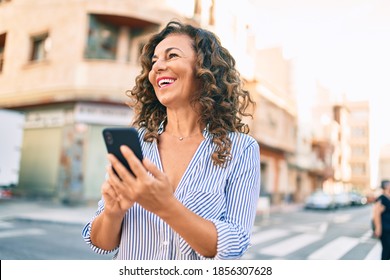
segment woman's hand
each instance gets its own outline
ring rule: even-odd
[[[102,188],[101,187],[103,197],[105,202],[105,212],[110,215],[116,215],[121,216],[123,217],[126,211],[133,206],[134,202],[129,199],[128,199],[120,193],[117,193],[115,189],[110,183],[110,179],[109,179],[103,183]],[[109,175],[109,169],[108,171],[107,169],[108,173]],[[110,171],[112,172],[110,167]]]
[[[162,212],[174,197],[173,193],[173,189],[166,175],[162,172],[149,160],[145,159],[141,162],[128,147],[122,145],[121,151],[125,158],[128,162],[134,174],[133,176],[113,155],[109,154],[108,159],[118,174],[118,176],[111,170],[109,171],[109,178],[108,182],[112,190],[109,191],[110,200],[111,199],[115,198],[119,204],[119,208],[123,210],[128,207],[126,210],[132,206],[135,201],[147,210],[156,214]]]
[[[90,234],[92,244],[104,250],[109,251],[113,250],[119,246],[121,235],[122,222],[127,210],[134,205],[133,201],[124,199],[121,193],[117,192],[112,184],[118,179],[110,166],[107,170],[109,177],[102,185],[102,195],[104,199],[104,211],[92,222]]]
[[[375,237],[380,238],[382,234],[382,230],[380,225],[379,227],[377,226],[376,225],[374,233]]]

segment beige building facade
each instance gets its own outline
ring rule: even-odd
[[[144,1],[120,0],[113,1],[105,0],[78,0],[70,1],[48,0],[13,0],[0,2],[0,107],[21,111],[25,114],[26,120],[21,163],[19,185],[15,191],[21,195],[50,197],[66,202],[73,203],[98,199],[100,195],[100,185],[105,176],[106,154],[101,132],[105,126],[128,125],[132,117],[132,113],[125,103],[127,99],[126,90],[131,88],[140,69],[138,61],[140,50],[149,35],[172,18],[183,18],[180,14],[162,4],[156,6],[154,1]]]
[[[252,135],[259,141],[261,152],[261,175],[262,191],[261,195],[269,197],[272,204],[279,204],[294,200],[297,196],[296,174],[289,161],[289,158],[296,153],[297,125],[297,119],[296,102],[290,86],[291,72],[291,63],[283,57],[281,48],[268,48],[256,52],[255,76],[254,87],[251,92],[255,99],[257,104],[254,118],[252,126]]]
[[[368,193],[371,187],[370,151],[370,112],[369,102],[348,102],[347,104],[350,114],[350,141],[351,155],[350,159],[351,171],[351,179],[350,181],[352,189],[363,193]]]
[[[345,99],[333,99],[330,91],[318,83],[317,101],[313,109],[313,121],[317,124],[314,132],[315,138],[328,142],[331,160],[329,165],[331,168],[329,175],[322,185],[322,189],[330,193],[336,193],[354,191],[369,195],[371,186],[370,163],[370,113],[368,101],[349,101]]]

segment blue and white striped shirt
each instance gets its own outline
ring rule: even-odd
[[[232,158],[226,167],[220,167],[213,164],[211,156],[215,148],[211,135],[206,128],[203,133],[205,138],[201,143],[189,164],[174,194],[177,199],[189,209],[198,215],[214,223],[218,234],[217,253],[214,259],[236,259],[241,257],[248,248],[256,211],[256,207],[260,190],[260,153],[258,144],[251,136],[240,133],[228,133],[232,143],[231,154]],[[85,240],[95,252],[102,254],[117,251],[113,259],[158,260],[168,260],[177,259],[185,260],[208,259],[194,251],[185,240],[170,228],[164,221],[154,214],[146,210],[136,203],[125,215],[122,227],[121,240],[118,248],[112,251],[106,251],[93,245],[90,238],[91,226],[93,221],[104,209],[104,202],[103,198],[99,201],[97,212],[90,222],[85,225],[82,234]],[[161,170],[163,170],[156,141],[150,142],[140,141],[144,157],[148,158]],[[141,128],[139,138],[143,139],[144,132]],[[162,125],[159,134],[163,131]]]

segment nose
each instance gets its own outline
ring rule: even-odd
[[[166,69],[166,61],[163,59],[158,59],[153,63],[152,70],[156,72],[162,71]]]

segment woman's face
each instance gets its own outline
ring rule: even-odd
[[[149,80],[153,87],[157,97],[161,104],[162,104],[168,108],[181,108],[189,105],[191,95],[192,95],[197,88],[195,78],[195,65],[196,57],[195,52],[192,46],[193,41],[189,36],[181,34],[170,34],[156,46],[152,60],[152,68],[149,74]]]

